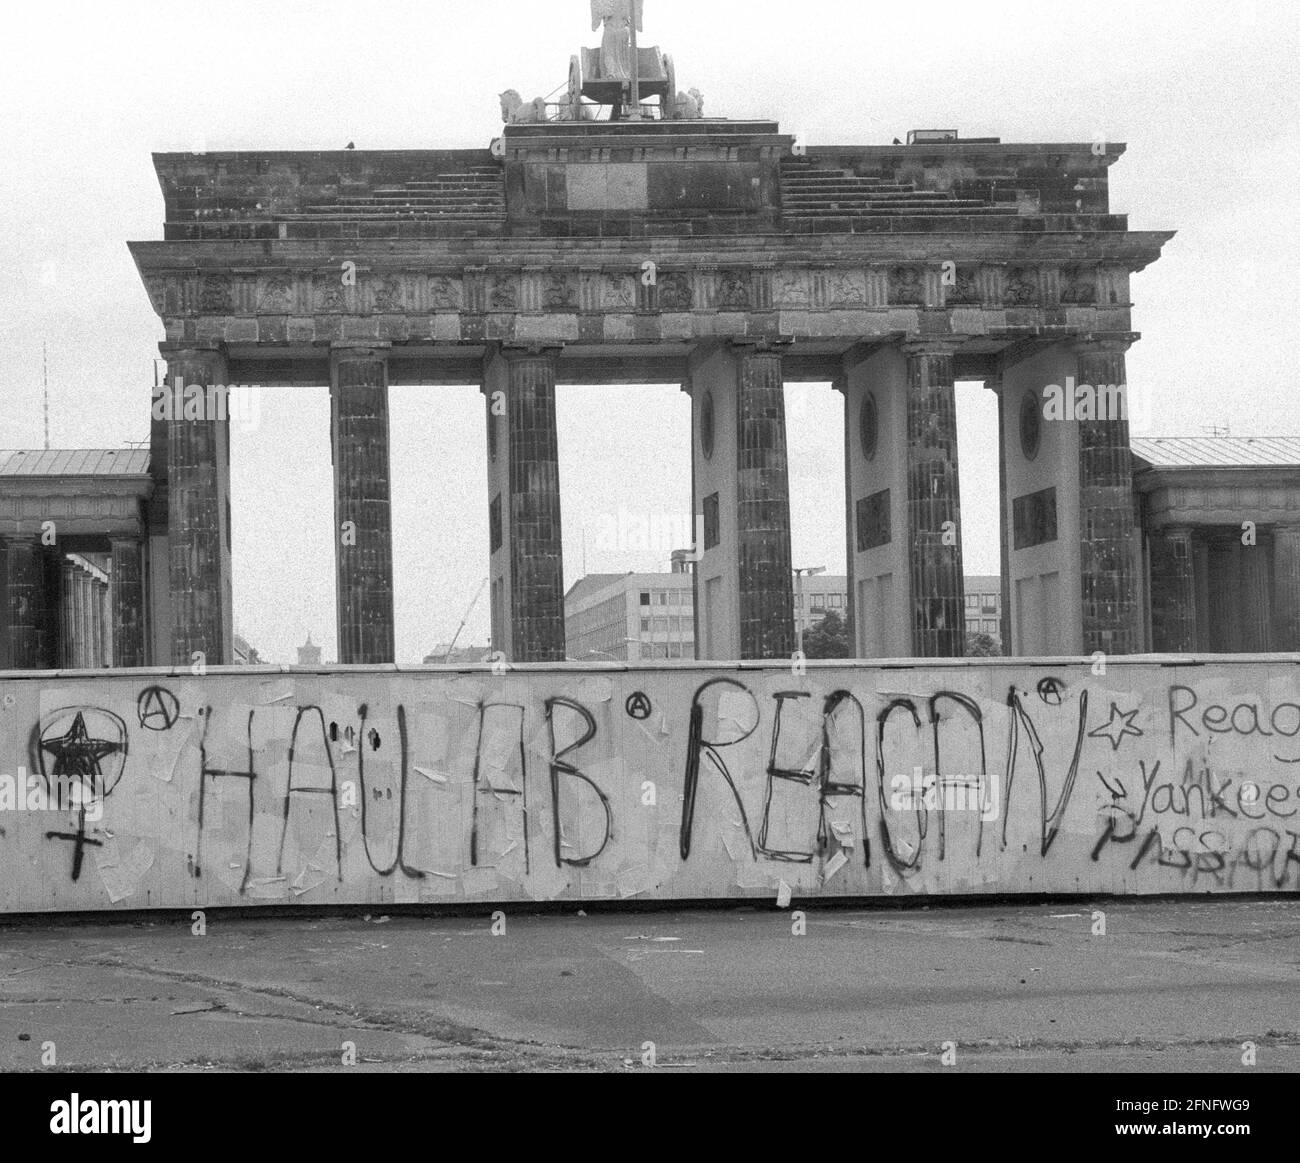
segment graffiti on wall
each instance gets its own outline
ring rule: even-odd
[[[1152,663],[1112,664],[1109,674],[1017,664],[872,668],[673,670],[301,675],[255,672],[198,677],[0,679],[0,907],[7,911],[236,904],[264,901],[323,903],[718,897],[774,894],[783,886],[806,896],[886,893],[1292,891],[1300,887],[1300,689],[1291,666],[1243,660],[1180,670]]]

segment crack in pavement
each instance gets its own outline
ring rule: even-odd
[[[140,966],[120,958],[95,957],[63,962],[69,965],[111,967],[165,980],[203,986],[235,993],[242,992],[289,1001],[350,1018],[349,1028],[380,1030],[400,1035],[422,1037],[468,1049],[497,1050],[506,1046],[525,1053],[544,1044],[529,1040],[504,1038],[445,1019],[345,1004],[295,992],[285,987],[261,986],[197,973]],[[300,1021],[310,1025],[326,1025],[304,1016],[269,1014],[268,1020]]]

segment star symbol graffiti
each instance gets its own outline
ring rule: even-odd
[[[1088,733],[1089,737],[1109,738],[1113,749],[1117,751],[1123,738],[1127,735],[1138,737],[1144,736],[1144,732],[1132,723],[1138,713],[1138,709],[1122,713],[1113,701],[1110,705],[1110,717],[1108,722],[1096,728]]]
[[[107,756],[121,750],[121,744],[109,740],[93,738],[88,734],[83,714],[78,712],[67,732],[61,736],[41,740],[41,747],[54,757],[53,777],[76,777],[88,785],[87,790],[94,792],[100,791],[101,772],[100,761]]]

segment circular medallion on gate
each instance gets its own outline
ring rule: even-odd
[[[868,392],[862,400],[860,411],[860,439],[863,456],[869,461],[874,458],[877,447],[879,431],[878,410],[874,393]]]
[[[700,428],[700,441],[702,453],[706,459],[711,458],[714,447],[714,409],[712,393],[706,390],[701,405]]]
[[[1026,459],[1031,461],[1035,459],[1040,448],[1042,419],[1039,407],[1039,395],[1032,390],[1025,393],[1021,405],[1019,419],[1020,440],[1023,454]]]

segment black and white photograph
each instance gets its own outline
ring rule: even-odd
[[[374,0],[15,0],[0,13],[0,237],[0,1063],[32,1143],[171,1145],[204,1099],[209,1113],[282,1095],[296,1125],[228,1143],[338,1147],[334,1103],[392,1101],[425,1074],[870,1074],[876,1103],[1105,1147],[1121,1138],[1295,1140],[1280,1083],[1300,1071],[1300,405],[1294,380],[1300,252],[1300,9],[1285,0],[824,0]]]

